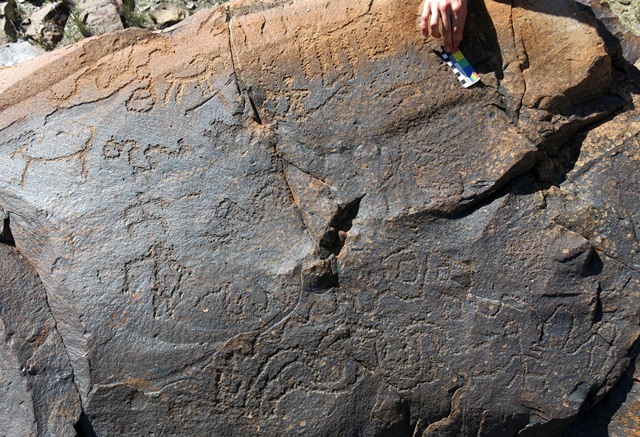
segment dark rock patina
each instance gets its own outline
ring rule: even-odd
[[[403,435],[446,436],[549,435],[564,428],[578,413],[603,397],[629,365],[629,350],[638,336],[638,255],[638,138],[625,131],[605,142],[584,143],[576,133],[624,107],[620,116],[635,120],[633,89],[610,92],[612,65],[592,19],[570,2],[474,2],[464,49],[486,85],[464,90],[418,34],[415,2],[394,0],[239,2],[202,13],[165,32],[126,31],[89,40],[0,73],[0,207],[6,211],[17,250],[32,264],[46,288],[47,307],[66,348],[50,352],[62,361],[68,356],[87,421],[99,435]]]

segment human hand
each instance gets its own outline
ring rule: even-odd
[[[425,0],[424,7],[421,19],[421,26],[424,37],[432,36],[436,38],[443,37],[445,51],[450,52],[457,50],[461,41],[467,13],[467,0]],[[440,22],[442,22],[442,32],[440,32]]]

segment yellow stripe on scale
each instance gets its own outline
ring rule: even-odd
[[[439,55],[449,66],[460,83],[466,88],[471,86],[480,81],[480,78],[460,50],[457,50],[453,53],[448,53],[443,50]]]

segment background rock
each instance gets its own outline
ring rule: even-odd
[[[180,0],[161,1],[157,0],[141,0],[134,2],[129,0],[112,2],[101,0],[83,0],[79,2],[70,3],[71,15],[65,27],[64,37],[59,44],[67,45],[85,37],[119,30],[123,27],[137,27],[153,29],[166,27],[185,18],[195,11],[225,2],[226,0],[198,0],[194,1]],[[640,24],[638,12],[640,8],[636,0],[600,0],[596,1],[584,0],[579,3],[592,7],[597,16],[621,42],[625,58],[634,64],[638,58],[638,39]],[[17,39],[25,36],[25,30],[31,20],[30,16],[43,6],[43,2],[19,0],[17,9],[15,0],[11,0],[7,3],[0,3],[6,5],[11,16],[5,22],[5,42],[13,42]]]
[[[48,3],[34,13],[30,18],[30,23],[25,33],[27,38],[46,48],[51,49],[55,47],[63,38],[65,25],[70,14],[70,6],[64,2],[58,2],[56,3]]]
[[[15,1],[9,1],[5,2],[0,2],[0,44],[4,44],[15,41],[17,33],[15,28],[16,16],[16,5]]]
[[[0,65],[2,66],[9,67],[34,58],[44,53],[45,53],[44,49],[30,44],[24,40],[20,42],[7,44],[0,47]]]
[[[627,69],[629,73],[635,75],[637,80],[640,76],[637,71],[640,54],[640,6],[636,1],[631,1],[624,5],[620,2],[599,0],[600,1],[585,1],[581,2],[590,7],[602,26],[606,28],[606,32],[601,29],[606,41],[618,51],[612,55],[622,58],[635,67]],[[631,15],[622,13],[626,7],[639,12]]]
[[[2,435],[14,437],[23,436],[35,436],[37,435],[33,410],[33,404],[28,392],[25,382],[19,371],[20,365],[12,351],[8,351],[4,343],[0,347],[2,358],[0,361],[0,410],[2,413],[0,416],[0,431]],[[0,334],[3,338],[7,337],[4,325],[0,320]]]
[[[16,247],[37,272],[45,287],[47,307],[65,347],[48,355],[70,362],[86,420],[98,435],[377,435],[473,436],[548,435],[561,431],[617,383],[631,361],[630,350],[640,333],[637,216],[638,143],[633,131],[638,112],[632,109],[637,92],[632,86],[608,89],[612,76],[610,58],[591,18],[569,2],[474,2],[464,49],[486,84],[465,90],[417,32],[414,1],[368,0],[273,2],[237,1],[197,15],[162,33],[131,30],[95,38],[0,73],[1,140],[0,207],[7,213]],[[78,408],[68,408],[67,425],[83,417]],[[556,61],[567,53],[579,54],[569,64]],[[629,78],[618,71],[613,82],[627,84]],[[532,32],[535,24],[547,23],[542,31]]]
[[[178,5],[168,2],[162,2],[155,7],[150,14],[154,22],[161,27],[166,27],[177,23],[190,15],[190,11],[186,6]]]
[[[634,244],[630,247],[620,247],[608,236],[608,231],[617,228],[622,232],[631,232],[638,215],[638,205],[634,188],[637,160],[633,157],[636,153],[640,131],[640,114],[636,111],[625,111],[603,124],[575,138],[559,157],[564,167],[570,170],[560,188],[576,198],[569,204],[568,212],[563,212],[556,220],[588,237],[591,241],[598,240],[596,246],[609,257],[619,258],[629,269],[635,269],[638,262],[638,247]],[[638,429],[638,387],[634,373],[636,369],[635,360],[638,354],[638,341],[629,353],[634,359],[617,385],[595,408],[586,411],[563,436],[568,437],[592,437],[607,435],[614,437],[634,436]],[[630,106],[638,107],[638,84],[624,80],[624,75],[617,73],[614,82],[618,84],[618,92],[627,98]],[[625,311],[630,302],[620,301],[610,308],[603,307],[602,311]],[[616,217],[611,217],[599,208],[607,202],[616,213]],[[596,226],[586,226],[586,216],[599,218]],[[612,192],[621,193],[614,198],[604,199]],[[589,203],[577,199],[585,198],[584,193],[588,193]],[[638,296],[637,286],[632,292],[632,296]],[[623,273],[619,281],[627,281]],[[611,221],[619,221],[622,226],[616,225]]]
[[[615,15],[619,17],[623,24],[634,34],[639,35],[640,33],[640,3],[636,0],[608,0],[607,5]]]
[[[54,3],[35,0],[10,0],[6,2],[0,2],[0,25],[5,32],[0,31],[0,43],[15,42],[19,40],[26,39],[49,50],[59,46],[68,45],[86,37],[117,31],[127,28],[137,28],[160,29],[176,23],[198,10],[222,3],[228,0],[198,0],[194,1],[178,0],[163,2],[156,0],[123,1],[97,0],[62,1],[54,7]]]
[[[75,2],[74,9],[78,15],[77,18],[83,22],[89,29],[91,34],[100,34],[117,31],[124,29],[123,24],[115,2],[108,0],[97,1],[95,0],[81,0]],[[119,6],[122,7],[121,3]]]

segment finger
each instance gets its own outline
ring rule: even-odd
[[[439,38],[441,35],[439,30],[439,26],[440,14],[438,9],[434,6],[431,10],[431,17],[429,26],[431,31],[431,35],[436,38]]]
[[[454,5],[452,9],[453,19],[452,28],[453,26],[452,49],[457,49],[463,38],[463,30],[465,25],[467,12],[466,8],[464,4],[457,4],[459,5]]]
[[[444,43],[445,51],[450,52],[452,47],[452,42],[453,36],[451,18],[451,10],[448,4],[440,10],[441,17],[443,26],[443,31]]]
[[[421,19],[421,27],[424,38],[429,37],[429,20],[431,13],[431,11],[426,2],[425,1],[425,5]]]

